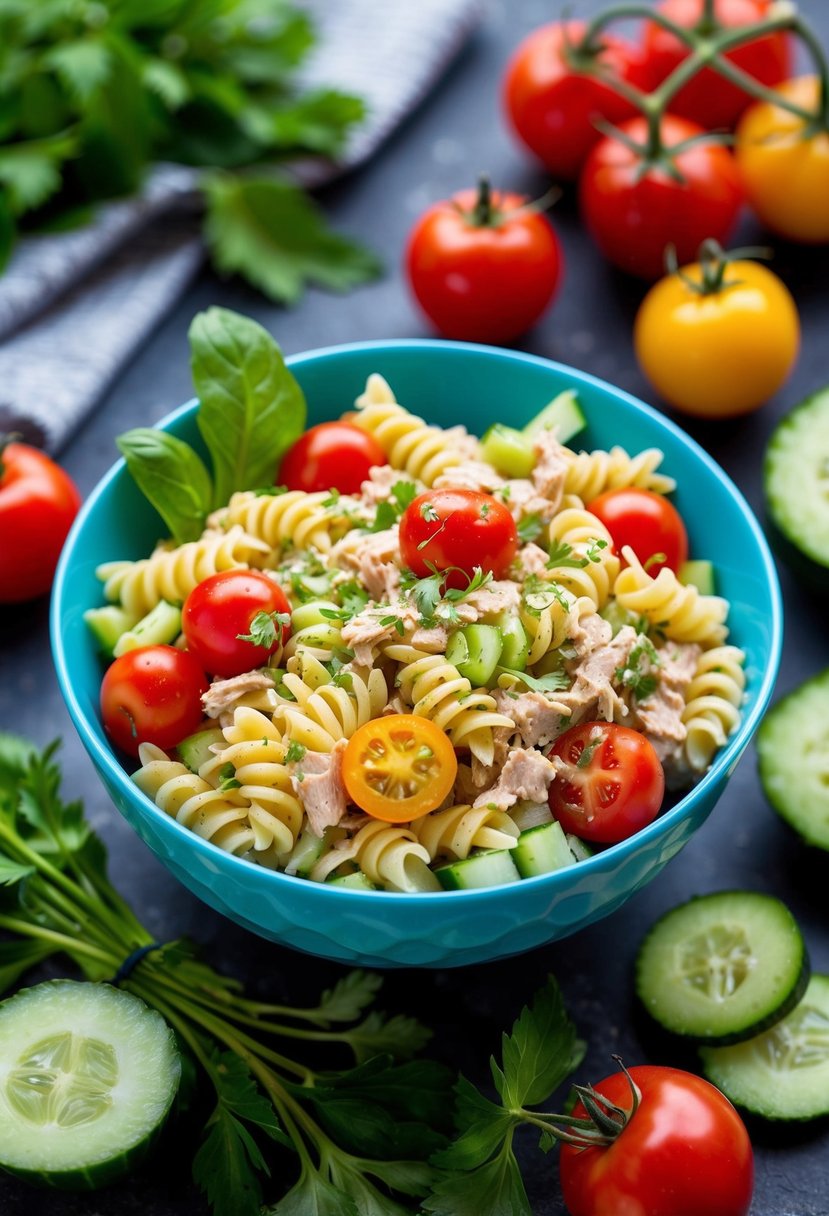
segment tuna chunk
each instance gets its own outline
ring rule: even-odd
[[[567,450],[558,442],[553,431],[548,430],[540,433],[535,442],[534,446],[537,462],[531,476],[536,492],[543,498],[552,502],[557,510],[562,499],[568,466]]]
[[[612,626],[599,613],[595,612],[572,620],[570,631],[570,638],[577,656],[581,658],[601,647],[605,647],[610,643],[612,635]]]
[[[395,616],[395,609],[387,606],[371,606],[364,609],[344,625],[342,631],[342,639],[345,646],[353,650],[355,664],[370,668],[374,665],[374,648],[384,642],[389,641],[395,637],[402,640],[393,623],[381,624],[382,620]]]
[[[527,800],[542,803],[546,801],[549,787],[555,775],[555,766],[540,752],[532,749],[514,748],[510,752],[502,770],[494,786],[480,794],[473,803],[475,807],[494,806],[501,810],[506,810],[519,800]]]
[[[631,626],[623,626],[615,638],[589,652],[574,669],[574,683],[569,691],[556,694],[557,700],[571,710],[569,725],[575,725],[581,721],[599,718],[610,721],[627,715],[627,709],[613,685],[616,670],[625,667],[631,652],[637,642],[637,635]]]
[[[400,482],[409,483],[415,486],[418,493],[421,489],[421,483],[414,482],[407,474],[386,464],[374,466],[370,469],[368,478],[361,485],[361,499],[368,505],[374,507],[380,502],[390,498],[392,487]]]
[[[547,565],[549,557],[547,552],[534,543],[529,543],[521,548],[517,554],[516,563],[526,578],[532,575],[543,578],[547,573]]]
[[[513,515],[517,522],[529,515],[538,516],[541,523],[549,523],[555,514],[560,504],[560,500],[552,500],[541,495],[530,479],[511,479],[505,483],[499,494]]]
[[[337,825],[346,813],[347,797],[342,775],[342,758],[346,745],[346,740],[338,740],[330,754],[307,751],[301,762],[297,764],[291,779],[293,787],[306,812],[311,831],[320,838],[327,827]]]
[[[449,469],[434,480],[434,488],[460,488],[492,493],[504,485],[504,480],[494,469],[491,465],[477,460],[467,460]]]
[[[460,622],[471,623],[486,617],[498,616],[502,611],[517,615],[521,604],[521,586],[511,579],[492,581],[455,604]]]
[[[205,714],[209,717],[216,718],[233,709],[242,698],[251,693],[274,688],[274,681],[271,676],[261,671],[251,671],[226,679],[215,680],[206,693],[202,694],[202,703]]]
[[[542,746],[552,741],[565,729],[570,725],[569,707],[558,700],[553,700],[539,692],[531,691],[518,694],[516,698],[508,701],[508,708],[504,707],[503,711],[512,717],[521,742],[525,747]]]
[[[658,651],[660,665],[653,670],[658,677],[658,683],[653,693],[642,701],[633,701],[633,725],[647,736],[663,764],[668,761],[684,742],[687,733],[682,717],[685,706],[685,690],[694,676],[701,649],[697,644],[669,643]]]

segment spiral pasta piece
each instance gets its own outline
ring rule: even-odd
[[[728,612],[728,602],[719,596],[701,595],[696,587],[682,585],[670,568],[664,565],[655,578],[646,571],[631,548],[626,546],[621,552],[628,566],[616,578],[614,593],[619,607],[645,618],[668,638],[683,642],[696,642],[705,647],[720,645],[729,633],[724,623]]]
[[[235,779],[240,783],[238,794],[247,803],[250,828],[253,835],[252,847],[261,863],[275,865],[283,864],[296,842],[303,820],[303,808],[293,789],[290,770],[285,764],[285,747],[279,729],[267,715],[248,707],[240,707],[234,711],[233,722],[222,731],[227,745],[200,769],[200,776],[208,777],[226,765],[232,765]]]
[[[718,646],[703,652],[699,658],[694,676],[686,690],[682,722],[686,726],[685,755],[691,770],[703,773],[710,764],[715,751],[725,744],[728,737],[738,726],[745,685],[744,653],[735,646]]]
[[[249,490],[232,494],[224,522],[227,527],[241,526],[247,534],[258,538],[271,548],[302,549],[313,548],[322,553],[328,553],[334,542],[359,523],[359,505],[355,499],[342,495],[333,503],[330,491],[310,492],[294,491],[273,495],[257,495]]]
[[[540,588],[523,599],[519,616],[530,643],[527,665],[531,667],[538,663],[547,655],[558,648],[570,634],[573,614],[582,611],[576,606],[586,603],[593,612],[594,606],[592,599],[576,600],[570,593],[559,588],[551,589]]]
[[[350,738],[360,726],[381,715],[388,702],[388,691],[385,679],[380,670],[363,671],[352,669],[343,673],[345,681],[335,685],[333,681],[310,690],[300,704],[282,703],[275,712],[275,721],[289,739],[314,752],[331,752],[338,740]]]
[[[659,494],[668,494],[677,487],[674,479],[656,471],[663,460],[663,454],[659,449],[651,448],[631,456],[621,446],[614,446],[609,451],[599,450],[577,453],[564,449],[568,465],[565,482],[565,492],[579,495],[586,502],[590,502],[604,492],[609,490],[633,487],[643,488]]]
[[[237,788],[224,792],[215,788],[199,775],[190,771],[185,765],[171,759],[159,748],[151,744],[142,744],[139,749],[140,768],[131,776],[134,783],[164,811],[178,822],[206,840],[235,855],[247,854],[254,845],[255,836],[248,819],[248,803]]]
[[[121,603],[124,608],[142,618],[163,599],[181,604],[199,583],[217,572],[231,569],[264,566],[270,553],[270,547],[259,538],[249,535],[238,525],[223,533],[210,533],[195,541],[187,542],[172,549],[160,549],[144,560],[108,562],[97,567],[96,574],[105,584],[104,591],[108,600]]]
[[[440,885],[429,867],[430,857],[428,851],[409,828],[394,826],[378,821],[372,821],[362,826],[345,847],[334,847],[322,856],[310,872],[312,880],[323,881],[349,862],[355,864],[370,881],[387,890],[402,892],[412,892],[428,890],[440,890]]]
[[[321,662],[328,662],[339,652],[346,650],[342,637],[342,623],[331,621],[308,625],[292,634],[284,648],[283,657],[287,660],[299,654],[314,658]]]
[[[448,470],[476,456],[478,444],[468,435],[462,435],[462,445],[458,442],[461,432],[457,428],[453,431],[430,425],[398,404],[392,391],[384,378],[375,373],[368,378],[365,392],[356,400],[357,412],[350,421],[357,426],[373,435],[384,451],[392,467],[431,487],[436,479]]]
[[[415,714],[429,719],[445,732],[455,747],[468,746],[471,752],[485,765],[492,764],[494,757],[493,729],[497,727],[515,727],[512,719],[498,712],[495,700],[485,689],[473,690],[469,681],[442,655],[429,654],[406,644],[394,644],[383,647],[383,654],[401,665],[395,680],[401,697]]]
[[[504,811],[485,806],[478,808],[465,804],[459,804],[440,811],[436,811],[422,817],[411,824],[411,830],[427,850],[431,861],[439,859],[459,860],[465,859],[473,848],[490,849],[505,849],[513,847],[518,842],[519,830],[513,819]]]
[[[547,577],[576,597],[588,597],[597,611],[602,609],[609,599],[620,568],[619,559],[614,552],[611,535],[598,518],[582,506],[568,505],[555,516],[548,527],[551,552],[558,550],[563,554],[561,564],[551,567]]]

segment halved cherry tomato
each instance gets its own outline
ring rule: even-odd
[[[457,761],[451,742],[443,731],[429,720],[415,715],[393,714],[369,722],[360,727],[348,742],[343,757],[343,779],[350,799],[366,813],[374,818],[391,823],[407,823],[434,811],[444,800],[452,788],[457,775]]]
[[[677,92],[669,104],[670,111],[710,129],[732,128],[751,99],[749,95],[710,68],[703,68]],[[763,84],[772,87],[782,82],[789,74],[791,59],[790,40],[784,32],[779,31],[749,41],[729,52],[723,57]],[[643,55],[648,91],[655,89],[690,54],[688,46],[656,22],[648,22],[644,28]],[[710,35],[755,24],[765,16],[768,5],[766,0],[715,0],[714,11],[715,28],[705,32]],[[704,0],[663,0],[656,9],[683,28],[691,30],[702,26]]]
[[[607,32],[601,34],[601,52],[593,58],[576,50],[586,31],[585,22],[569,21],[545,25],[534,31],[520,43],[507,68],[503,89],[504,106],[512,126],[521,140],[544,164],[556,180],[575,180],[588,153],[601,136],[595,122],[597,118],[616,124],[636,115],[635,107],[615,91],[610,83],[588,70],[591,64],[632,84],[645,87],[638,49],[625,40]]]
[[[189,649],[207,672],[219,677],[231,677],[264,665],[270,655],[290,637],[290,604],[283,591],[272,578],[256,570],[234,569],[213,574],[199,583],[187,597],[182,610],[182,629]]]
[[[743,202],[743,191],[737,164],[727,148],[709,143],[695,143],[672,156],[671,150],[704,132],[702,127],[667,113],[659,124],[664,156],[650,164],[640,153],[612,135],[601,140],[589,154],[580,179],[580,201],[583,217],[602,253],[620,269],[652,281],[663,276],[667,246],[673,245],[680,264],[693,261],[702,242],[711,237],[725,247]],[[647,137],[647,120],[638,117],[621,125],[620,133],[644,148]],[[680,177],[671,175],[668,160]]]
[[[745,113],[737,129],[735,153],[750,206],[769,228],[790,240],[806,243],[829,243],[829,130],[816,124],[814,131],[808,133],[805,119],[778,106],[763,102],[751,106]],[[807,110],[816,111],[820,86],[816,76],[804,76],[787,81],[778,91]]]
[[[46,593],[50,588],[62,546],[80,505],[80,494],[67,473],[38,449],[16,442],[4,445],[0,439],[0,603],[22,602]]]
[[[683,521],[676,509],[664,496],[644,489],[632,487],[605,492],[589,504],[589,511],[598,517],[610,533],[616,550],[620,553],[624,546],[630,546],[653,577],[665,565],[676,573],[688,557],[688,537]],[[664,555],[651,562],[658,555]]]
[[[489,494],[467,489],[444,488],[429,491],[417,497],[405,510],[400,521],[399,542],[403,563],[419,578],[425,577],[435,570],[448,572],[445,586],[464,589],[477,568],[499,580],[504,576],[515,557],[518,541],[515,521],[506,506]]]
[[[508,342],[523,333],[536,322],[557,292],[564,258],[550,220],[529,205],[525,196],[493,191],[482,185],[478,191],[466,190],[429,208],[414,226],[409,238],[406,256],[407,274],[414,294],[423,311],[441,333],[450,338],[482,342]]]
[[[569,729],[556,740],[550,752],[564,762],[549,790],[549,801],[552,812],[566,831],[589,841],[613,843],[627,838],[651,822],[660,809],[664,793],[664,775],[662,766],[651,744],[643,734],[629,728],[606,722],[586,722]]]
[[[639,1105],[617,1138],[607,1145],[582,1147],[566,1144],[561,1145],[559,1166],[563,1197],[570,1216],[620,1216],[624,1213],[657,1216],[747,1216],[751,1202],[754,1175],[752,1147],[745,1126],[731,1103],[714,1086],[692,1074],[669,1067],[637,1066],[627,1070],[641,1095]],[[592,1087],[615,1106],[628,1111],[632,1105],[632,1093],[624,1072],[615,1073]],[[588,1113],[580,1101],[571,1114],[584,1119]]]
[[[209,687],[205,674],[192,654],[167,645],[157,645],[132,650],[117,658],[105,672],[100,691],[101,707],[104,729],[114,744],[129,755],[137,756],[140,743],[150,742],[167,751],[196,730],[204,717],[201,696]]]
[[[288,489],[311,492],[335,489],[344,494],[358,494],[372,467],[389,463],[385,453],[373,435],[348,422],[334,421],[316,425],[303,434],[292,446],[283,458],[276,481]]]

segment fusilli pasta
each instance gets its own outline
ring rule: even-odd
[[[645,618],[666,637],[677,641],[696,642],[706,647],[718,645],[724,641],[728,632],[724,623],[728,612],[728,602],[720,597],[701,594],[695,586],[683,586],[670,568],[664,565],[655,578],[647,572],[631,548],[626,546],[621,552],[628,566],[616,578],[614,593],[619,606]]]

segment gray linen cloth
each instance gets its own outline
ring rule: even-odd
[[[58,450],[102,395],[115,376],[192,279],[205,257],[195,216],[197,171],[178,165],[160,165],[150,174],[140,198],[103,205],[90,226],[60,235],[26,238],[17,248],[0,282],[0,431],[15,431],[51,452]],[[318,160],[299,163],[293,171],[308,186],[318,186],[365,161],[428,92],[467,38],[480,14],[482,0],[307,0],[318,30],[318,44],[301,75],[304,84],[333,86],[364,97],[369,117],[355,132],[338,164]]]

